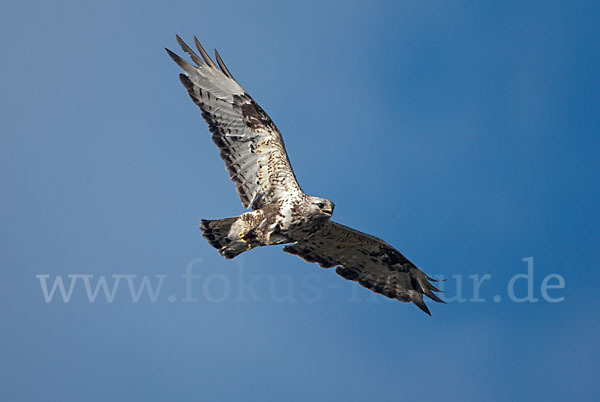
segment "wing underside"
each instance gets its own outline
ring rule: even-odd
[[[433,292],[440,292],[430,281],[436,281],[420,270],[400,253],[382,240],[377,238],[330,221],[323,229],[307,240],[284,247],[284,251],[298,256],[309,262],[315,262],[324,268],[336,267],[336,272],[346,279],[354,281],[376,293],[404,302],[412,302],[427,314],[431,314],[423,299],[424,294],[436,302],[445,303]]]
[[[166,48],[168,53],[186,74],[180,74],[180,79],[192,99],[202,110],[202,115],[208,124],[214,142],[217,146],[231,179],[235,184],[243,206],[256,208],[284,197],[291,192],[301,191],[290,164],[280,132],[269,117],[235,80],[223,62],[219,54],[215,51],[218,65],[211,59],[195,37],[194,40],[201,57],[177,36],[177,39],[183,50],[189,54],[194,64],[189,63]]]

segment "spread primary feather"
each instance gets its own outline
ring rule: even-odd
[[[443,302],[434,292],[440,291],[431,284],[432,279],[420,270],[398,251],[382,240],[331,221],[334,205],[330,200],[305,194],[300,187],[293,172],[280,132],[266,113],[235,80],[216,51],[216,64],[194,36],[194,42],[200,56],[177,35],[177,41],[195,64],[191,64],[166,48],[168,53],[184,72],[180,79],[194,103],[198,105],[206,122],[244,207],[252,210],[237,217],[202,221],[201,229],[205,238],[226,258],[233,258],[243,252],[259,246],[285,244],[284,251],[298,256],[309,262],[315,262],[324,268],[337,267],[336,272],[346,279],[357,282],[372,291],[403,302],[412,302],[426,313],[431,314],[423,299],[424,295],[437,302]]]

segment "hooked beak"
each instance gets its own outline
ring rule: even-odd
[[[332,216],[333,210],[331,207],[327,207],[325,208],[320,210],[320,212],[326,215],[331,216]]]

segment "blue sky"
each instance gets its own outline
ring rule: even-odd
[[[594,2],[317,2],[120,2],[27,1],[3,3],[0,14],[0,40],[4,56],[0,74],[1,168],[1,321],[0,400],[120,401],[207,400],[317,401],[400,400],[523,401],[598,400],[597,362],[600,358],[600,327],[597,296],[599,248],[598,187],[600,132],[600,53],[599,6]],[[232,216],[244,212],[202,119],[177,79],[178,69],[162,48],[177,50],[174,33],[189,41],[195,33],[207,48],[217,47],[233,74],[270,115],[284,134],[290,158],[304,191],[336,201],[335,220],[385,239],[429,274],[446,278],[447,299],[457,298],[459,280],[464,302],[428,303],[434,316],[428,317],[413,306],[387,300],[273,247],[256,250],[227,262],[200,237],[198,219]],[[528,273],[527,257],[533,257],[533,303],[510,301],[507,285],[515,275]],[[49,287],[58,276],[79,275],[68,303],[56,294],[46,302],[38,275],[45,275]],[[115,274],[121,278],[112,304],[100,293],[92,304],[85,294],[85,277],[94,287],[101,275],[112,285]],[[163,279],[154,303],[144,291],[135,304],[126,285],[139,285],[145,275],[154,287]],[[542,298],[542,281],[549,275],[561,275],[565,287],[547,290],[550,297],[565,300],[553,303]],[[185,267],[194,275],[191,301],[186,302]],[[517,279],[514,290],[519,298],[527,294],[526,279]],[[475,303],[473,276],[482,283]]]

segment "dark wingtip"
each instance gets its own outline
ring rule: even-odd
[[[445,282],[448,280],[444,278],[442,279],[437,279],[433,278],[428,275],[425,275],[428,280],[434,282]]]
[[[436,287],[430,283],[429,282],[428,287],[431,291],[433,291],[441,293],[445,293],[445,291],[442,291],[440,290]]]
[[[194,42],[196,46],[196,47],[204,59],[204,60],[209,66],[213,68],[218,69],[217,65],[215,64],[199,41],[195,35],[194,38]]]
[[[167,48],[165,48],[165,49],[168,54],[178,65],[186,74],[189,74],[194,73],[193,72],[196,67],[186,61],[178,55]]]
[[[176,35],[176,39],[182,49],[187,53],[188,53],[194,62],[199,67],[205,65],[205,64],[201,58],[183,41],[179,35]]]
[[[423,299],[423,293],[417,292],[418,291],[413,291],[410,295],[410,299],[417,307],[430,316],[431,316],[431,312],[430,311],[426,305]]]
[[[179,56],[168,48],[164,48],[167,53],[177,64],[181,66],[181,65],[186,62]]]
[[[436,302],[444,304],[446,304],[446,302],[438,297],[438,296],[433,293],[429,293],[431,294],[427,294],[428,297]]]
[[[218,63],[223,73],[230,78],[234,79],[232,74],[230,72],[226,66],[217,50],[215,48],[215,55]]]
[[[413,303],[420,309],[428,315],[431,316],[431,312],[430,311],[424,302],[419,303],[414,300],[413,299]]]

